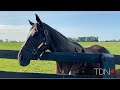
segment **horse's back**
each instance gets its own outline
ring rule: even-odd
[[[105,47],[98,45],[92,45],[92,46],[84,48],[85,53],[110,53]]]
[[[106,48],[99,45],[92,45],[92,46],[85,48],[84,49],[85,54],[86,53],[95,54],[106,53],[110,53]],[[94,68],[100,68],[100,63],[88,63],[86,69],[89,74],[95,75],[96,71],[95,73]]]

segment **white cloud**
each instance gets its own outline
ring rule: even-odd
[[[113,39],[113,37],[116,37],[116,39],[119,39],[119,32],[115,33],[117,32],[111,32],[113,33],[112,36],[110,32],[109,34],[109,29],[105,28],[107,29],[104,31],[100,28],[99,27],[96,31],[96,28],[92,27],[80,27],[82,26],[78,27],[69,26],[71,27],[69,27],[65,26],[67,27],[54,26],[54,30],[55,29],[59,32],[67,37],[75,37],[90,36],[98,36],[99,38],[99,40],[104,40],[105,37],[107,41],[108,40]],[[6,40],[4,39],[14,40],[21,41],[25,41],[28,35],[29,31],[31,27],[30,25],[0,25],[0,39]]]
[[[30,27],[31,26],[23,25],[0,25],[0,39],[6,40],[4,39],[15,40],[19,40],[17,41],[21,40],[19,41],[24,41],[26,38],[28,34]]]
[[[92,36],[93,35],[94,36],[99,35],[95,33],[97,32],[91,32],[93,31],[97,31],[93,28],[85,27],[63,27],[61,28],[56,29],[61,33],[67,37],[74,37],[72,38],[76,37],[77,39],[77,37],[88,36]]]
[[[10,33],[11,32],[29,32],[27,31],[31,28],[29,26],[25,25],[0,25],[0,33],[3,32],[9,33],[8,32]]]

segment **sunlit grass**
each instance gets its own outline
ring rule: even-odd
[[[92,45],[96,45],[94,44],[99,45],[100,45],[104,47],[109,50],[111,54],[115,54],[120,55],[120,42],[80,42],[78,43],[84,47],[87,47]]]
[[[23,43],[17,43],[5,42],[0,42],[0,50],[20,50],[21,47]]]
[[[2,59],[4,58],[0,59],[0,70],[3,71],[1,70],[5,71],[9,71],[22,72],[31,72],[46,73],[55,73],[55,62],[51,61],[43,61],[37,60],[39,61],[35,60],[31,60],[30,64],[29,65],[24,67],[19,65],[18,60],[16,59]]]
[[[35,60],[32,60],[30,64],[28,66],[24,67],[20,66],[17,59],[16,60],[8,59],[0,58],[0,71],[8,71],[23,72],[31,72],[46,73],[55,73],[56,67],[55,68],[56,64],[55,66],[56,63],[53,61],[43,61],[37,60],[39,61]],[[79,45],[80,43],[83,47],[87,47],[95,44],[100,45],[106,48],[110,51],[111,54],[115,54],[120,55],[120,42],[79,42]],[[0,43],[0,50],[19,50],[21,47],[23,43]],[[116,65],[116,69],[120,69],[120,65]]]

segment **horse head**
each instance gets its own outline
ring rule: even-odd
[[[30,25],[32,26],[29,32],[27,39],[23,45],[21,49],[18,54],[19,65],[20,64],[22,66],[26,66],[30,63],[30,59],[31,60],[33,56],[35,56],[39,58],[40,55],[48,49],[50,41],[50,38],[49,33],[47,29],[46,24],[41,21],[37,14],[35,14],[37,23],[34,23],[29,20]]]

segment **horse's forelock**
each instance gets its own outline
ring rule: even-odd
[[[30,32],[32,29],[33,31],[34,26],[36,29],[35,28],[34,30],[39,31],[37,29],[37,25],[36,27],[37,24],[35,24],[31,27]]]
[[[30,29],[30,32],[35,26],[34,24]]]

